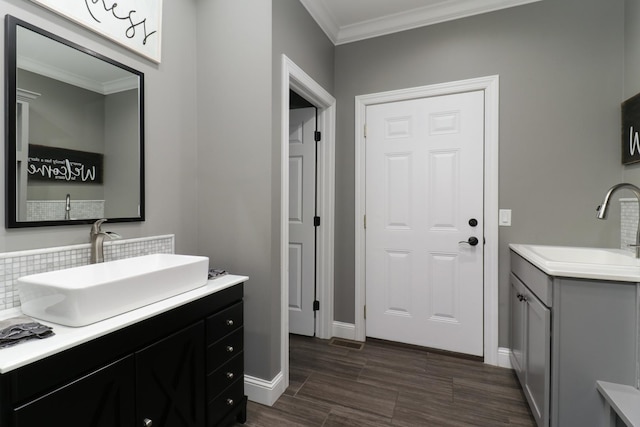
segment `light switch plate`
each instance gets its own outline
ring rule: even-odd
[[[511,226],[511,216],[512,212],[511,209],[500,209],[499,212],[499,226]]]

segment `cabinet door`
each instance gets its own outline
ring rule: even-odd
[[[170,336],[136,353],[137,415],[136,425],[144,425],[145,420],[151,420],[153,427],[201,427],[205,425],[205,400],[204,321],[201,321]]]
[[[14,413],[14,421],[13,426],[18,427],[53,426],[80,427],[133,427],[135,420],[135,408],[134,360],[132,356],[128,356],[66,385],[42,397],[17,408]]]
[[[551,337],[551,313],[528,289],[525,295],[526,307],[526,328],[525,347],[526,351],[525,362],[525,376],[524,393],[529,401],[532,413],[539,427],[548,426],[550,419],[549,415],[550,399],[550,359]]]
[[[522,385],[524,386],[525,380],[523,374],[525,366],[525,356],[526,352],[525,345],[525,337],[526,327],[525,323],[526,309],[526,303],[523,298],[525,294],[525,286],[511,273],[510,280],[510,351],[511,349],[510,357],[512,366],[516,373]]]

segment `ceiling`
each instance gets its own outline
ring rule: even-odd
[[[299,0],[335,45],[343,44],[456,19],[534,2],[542,0]]]

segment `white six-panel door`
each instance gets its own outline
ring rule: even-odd
[[[484,95],[482,91],[367,106],[366,114],[366,336],[481,356],[483,351],[483,209]],[[468,244],[470,237],[477,238],[478,245]]]
[[[289,332],[313,337],[315,330],[313,306],[315,288],[314,276],[315,272],[315,232],[313,223],[315,212],[315,143],[314,139],[315,123],[315,108],[290,109],[289,166]]]

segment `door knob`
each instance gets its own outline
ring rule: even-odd
[[[474,246],[478,245],[479,241],[475,236],[471,236],[468,240],[464,241],[461,241],[458,243],[463,244],[461,243],[472,245],[470,246]]]
[[[143,427],[152,427],[152,420],[151,420],[147,418],[146,417],[143,421]]]

